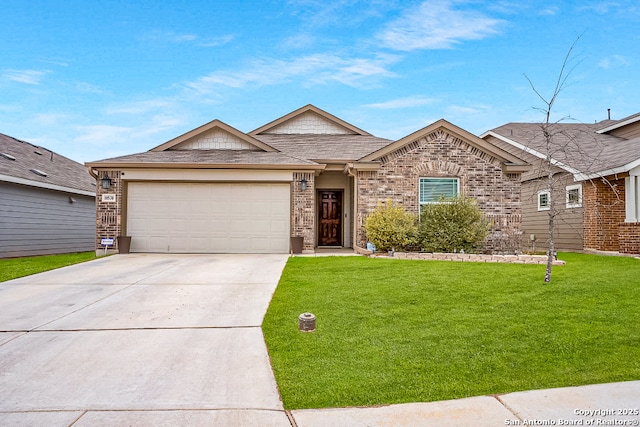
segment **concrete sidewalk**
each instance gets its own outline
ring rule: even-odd
[[[447,401],[423,403],[414,403],[376,407],[297,410],[292,411],[292,417],[298,427],[316,427],[413,426],[449,427],[468,426],[489,427],[511,425],[527,425],[531,426],[546,425],[558,426],[567,425],[622,425],[635,426],[640,425],[640,381],[626,382],[519,392],[495,396],[483,396]]]
[[[367,426],[392,427],[426,426],[441,427],[475,426],[479,427],[508,426],[544,426],[580,425],[606,426],[619,425],[640,426],[640,381],[626,382],[519,392],[496,396],[483,396],[438,402],[401,404],[377,407],[295,410],[287,413],[281,409],[192,409],[122,410],[97,410],[0,412],[0,426],[71,426],[75,427],[96,426],[250,426],[256,425],[272,427],[363,427]]]

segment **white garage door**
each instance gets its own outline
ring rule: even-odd
[[[290,184],[236,183],[178,183],[132,182],[128,184],[127,223],[127,234],[132,237],[131,252],[210,253],[285,253],[289,252],[290,220]]]

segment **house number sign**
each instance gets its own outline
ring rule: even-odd
[[[114,194],[103,194],[102,197],[102,202],[107,202],[109,203],[116,202],[116,195]]]

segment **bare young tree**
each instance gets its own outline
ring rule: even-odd
[[[547,210],[548,251],[544,281],[548,283],[551,279],[556,250],[555,231],[558,219],[567,211],[560,206],[565,200],[569,201],[571,195],[567,193],[567,182],[578,175],[587,175],[602,169],[599,164],[600,154],[604,148],[594,136],[592,131],[579,127],[568,128],[566,122],[572,119],[568,115],[557,120],[552,120],[552,113],[556,102],[560,94],[569,85],[569,78],[579,62],[574,61],[574,51],[580,36],[571,45],[565,57],[553,89],[550,96],[546,97],[538,90],[531,79],[525,75],[533,91],[542,102],[543,107],[532,107],[543,114],[544,119],[539,125],[539,130],[534,137],[537,141],[535,145],[536,151],[544,157],[539,160],[539,175],[544,188],[548,193]],[[617,204],[620,200],[618,193],[614,185],[603,176],[599,179],[611,188],[618,198]]]
[[[544,121],[540,123],[540,130],[543,141],[543,153],[545,157],[541,165],[546,176],[546,186],[550,193],[548,215],[548,240],[549,244],[544,282],[551,282],[553,262],[555,258],[555,247],[554,236],[556,219],[560,213],[558,206],[558,195],[557,184],[559,176],[556,152],[561,151],[565,153],[570,149],[576,149],[579,153],[580,149],[574,137],[559,129],[555,125],[570,118],[564,117],[556,121],[552,121],[552,111],[559,95],[568,86],[568,80],[577,64],[571,66],[573,51],[579,39],[578,37],[571,45],[564,59],[553,90],[549,97],[545,97],[536,87],[531,79],[526,74],[525,77],[534,92],[543,103],[543,107],[532,107],[544,114]]]

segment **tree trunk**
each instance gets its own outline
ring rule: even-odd
[[[544,282],[549,283],[551,280],[553,262],[555,259],[555,248],[553,234],[554,236],[554,216],[552,210],[549,213],[549,221],[548,225],[549,231],[549,248],[547,256],[546,272],[545,273]]]

